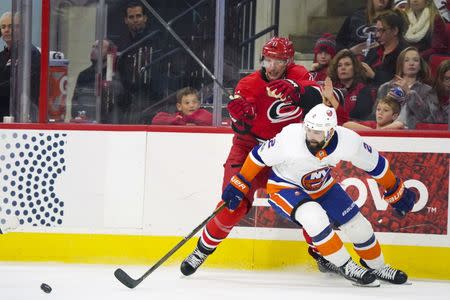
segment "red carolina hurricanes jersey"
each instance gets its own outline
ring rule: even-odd
[[[280,99],[269,96],[266,88],[269,82],[264,79],[263,73],[259,70],[241,79],[238,83],[235,90],[235,95],[240,95],[246,100],[254,105],[256,113],[256,117],[253,122],[251,132],[256,137],[265,140],[272,138],[285,126],[292,123],[298,123],[303,117],[302,108],[293,104],[285,103]],[[300,86],[317,85],[312,79],[310,73],[303,66],[292,64],[287,67],[284,79],[291,79],[297,82]]]

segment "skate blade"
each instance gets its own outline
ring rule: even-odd
[[[407,281],[404,283],[400,284],[396,284],[388,281],[380,280],[382,284],[390,285],[399,286],[408,285],[412,285],[412,282],[408,281]]]
[[[359,287],[366,287],[373,288],[380,287],[380,281],[378,280],[376,280],[371,283],[367,284],[361,284],[356,282],[352,282],[352,285]]]

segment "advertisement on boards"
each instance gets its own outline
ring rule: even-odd
[[[396,215],[393,210],[383,199],[383,189],[377,184],[375,180],[366,173],[347,162],[343,162],[333,169],[333,175],[349,194],[359,207],[362,213],[371,223],[375,232],[412,233],[447,235],[449,187],[449,153],[412,153],[384,152],[380,153],[390,162],[391,168],[396,175],[404,180],[406,187],[412,188],[417,196],[416,203],[411,213],[402,218]],[[246,227],[285,228],[299,228],[293,222],[276,214],[270,206],[254,206],[248,214],[237,226]],[[264,191],[259,191],[256,198],[266,198]]]

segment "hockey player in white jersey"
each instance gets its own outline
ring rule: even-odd
[[[396,177],[389,167],[389,162],[366,142],[355,132],[337,125],[336,113],[334,109],[320,103],[305,116],[303,124],[298,123],[287,126],[274,138],[252,149],[239,173],[232,177],[222,196],[229,209],[235,210],[250,187],[250,183],[259,171],[268,166],[272,168],[267,185],[267,191],[270,197],[269,202],[277,213],[301,225],[312,238],[313,243],[323,257],[335,265],[341,275],[359,285],[368,286],[379,286],[378,279],[396,284],[404,284],[407,280],[406,274],[385,264],[380,245],[369,222],[360,212],[358,207],[332,176],[332,168],[342,161],[348,161],[369,174],[385,189],[384,198],[400,215],[404,215],[413,209],[415,201],[415,194],[405,186],[402,180]],[[338,227],[351,241],[363,267],[354,262],[345,248],[342,241],[333,229],[333,225]]]

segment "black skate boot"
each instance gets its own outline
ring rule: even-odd
[[[365,268],[358,265],[350,258],[343,266],[339,267],[340,273],[347,279],[351,281],[355,282],[355,285],[369,287],[379,287],[380,284],[376,277],[372,272]]]
[[[362,259],[360,259],[360,263],[365,267],[371,271],[377,278],[383,281],[388,282],[392,284],[405,284],[407,281],[408,277],[406,273],[400,270],[395,269],[390,266],[387,264],[382,267],[383,268],[377,269],[373,269],[369,268],[365,261]]]
[[[200,239],[197,245],[197,246],[193,252],[181,263],[180,269],[183,275],[188,276],[194,273],[206,259],[209,255],[213,253],[215,249],[211,250],[207,249],[201,244]]]
[[[319,271],[323,273],[331,273],[340,274],[339,269],[337,266],[330,262],[322,256],[311,247],[308,248],[308,253],[316,260]]]

